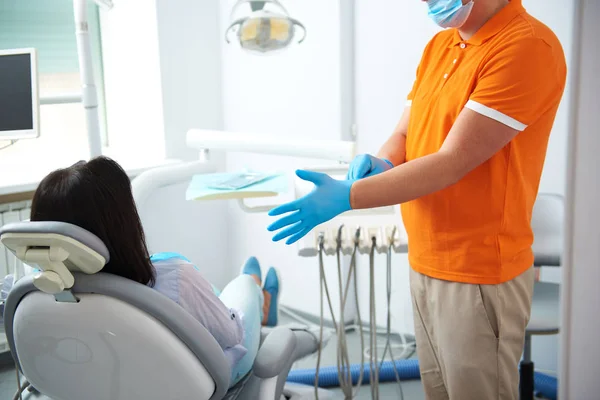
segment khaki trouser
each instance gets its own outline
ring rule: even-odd
[[[411,269],[410,282],[413,303],[417,348],[422,380],[427,400],[518,400],[519,373],[518,366],[523,351],[525,331],[530,315],[535,270],[531,268],[514,279],[498,285],[480,285],[451,282],[430,278]]]

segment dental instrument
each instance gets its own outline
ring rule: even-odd
[[[303,29],[303,36],[298,40],[300,44],[306,38],[306,29],[299,21],[290,17],[288,12],[278,0],[238,0],[231,12],[231,23],[227,29],[225,36],[227,43],[230,43],[229,34],[237,30],[237,41],[243,50],[256,54],[262,54],[278,52],[290,46],[296,33],[296,28]]]

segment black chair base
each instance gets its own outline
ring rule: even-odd
[[[522,361],[520,364],[520,400],[534,400],[534,363],[530,361]]]

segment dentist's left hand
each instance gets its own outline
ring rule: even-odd
[[[268,227],[268,231],[275,231],[284,228],[273,237],[273,242],[289,237],[285,244],[292,244],[303,237],[318,225],[325,222],[346,211],[351,210],[350,199],[350,191],[354,180],[336,180],[322,173],[301,170],[297,170],[296,174],[299,178],[314,183],[315,187],[311,193],[297,200],[284,204],[273,209],[268,213],[271,217],[287,213],[292,213],[277,220]]]

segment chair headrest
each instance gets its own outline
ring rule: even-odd
[[[99,272],[109,260],[109,253],[104,243],[95,235],[84,229],[69,223],[48,221],[40,222],[25,221],[17,223],[8,224],[0,228],[0,241],[24,263],[37,265],[43,272],[41,277],[37,280],[36,285],[39,289],[48,293],[58,293],[73,286],[73,276],[69,271],[91,274]],[[44,275],[45,271],[50,273]]]

